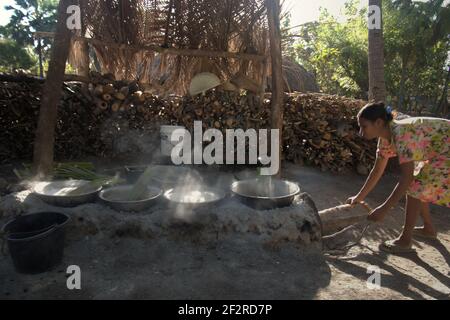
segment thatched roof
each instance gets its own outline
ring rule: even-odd
[[[188,84],[194,74],[204,71],[215,72],[222,80],[227,80],[239,72],[262,84],[266,64],[262,61],[253,61],[219,57],[195,57],[169,54],[146,50],[136,50],[137,46],[156,46],[164,48],[189,49],[247,53],[268,56],[267,21],[264,0],[86,0],[80,0],[83,18],[83,24],[86,28],[86,36],[107,43],[125,44],[122,49],[98,43],[91,45],[99,60],[103,73],[113,73],[117,79],[138,79],[142,82],[149,83],[160,91],[182,94],[186,92]],[[74,45],[71,62],[76,65],[79,46]],[[124,49],[128,46],[136,46],[131,49]]]
[[[304,67],[292,59],[284,56],[283,61],[283,74],[285,82],[285,91],[292,92],[296,91],[301,92],[320,92],[319,87],[313,74],[308,72]]]

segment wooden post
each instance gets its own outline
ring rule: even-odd
[[[38,47],[39,66],[39,75],[42,79],[44,77],[43,70],[43,63],[42,52],[42,48],[41,37],[37,37],[38,45],[37,49]]]
[[[71,31],[67,27],[66,23],[68,16],[66,12],[69,5],[75,4],[75,0],[60,0],[58,7],[58,20],[56,30],[47,77],[44,85],[34,147],[34,152],[33,167],[38,179],[44,177],[50,173],[53,166],[54,144],[55,129],[57,118],[57,107],[60,101],[65,68],[70,46]]]
[[[271,113],[271,125],[272,129],[279,129],[280,137],[279,143],[280,165],[281,165],[282,146],[283,114],[283,98],[284,94],[282,70],[281,36],[280,25],[280,4],[279,0],[266,0],[267,13],[268,19],[271,58],[272,72],[272,90]],[[281,172],[281,168],[278,173],[279,176]]]

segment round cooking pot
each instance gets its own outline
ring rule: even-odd
[[[90,182],[85,180],[59,180],[61,181],[39,182],[34,185],[33,192],[35,195],[45,202],[51,205],[63,207],[72,207],[95,201],[99,192],[102,188],[102,187],[88,185]],[[68,192],[84,185],[87,185],[86,191],[82,194],[72,195],[67,194]]]
[[[244,204],[252,208],[259,210],[267,210],[289,206],[291,205],[295,198],[295,196],[299,194],[300,188],[296,183],[285,180],[262,178],[257,178],[255,179],[245,180],[234,182],[231,186],[232,193]]]
[[[143,199],[130,201],[131,200],[127,200],[122,196],[129,193],[132,189],[134,185],[125,185],[121,186],[117,186],[105,189],[100,192],[99,197],[103,203],[112,208],[119,211],[136,211],[134,212],[142,211],[156,204],[163,191],[160,188],[152,186],[148,186],[146,191],[147,191]]]
[[[180,209],[185,209],[187,210],[216,205],[226,197],[225,192],[219,189],[200,187],[185,186],[181,187],[177,187],[169,190],[165,192],[164,196],[169,202],[169,206],[174,206]]]

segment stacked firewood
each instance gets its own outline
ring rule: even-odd
[[[211,91],[204,95],[199,95],[192,97],[185,97],[179,101],[169,103],[170,112],[176,120],[177,124],[185,126],[187,128],[193,128],[193,121],[203,121],[203,129],[212,128],[222,130],[231,129],[266,128],[269,126],[268,109],[259,98],[253,95],[241,95],[238,93],[230,91]]]
[[[365,102],[332,95],[295,93],[285,96],[283,134],[283,159],[297,163],[317,166],[323,169],[338,172],[352,167],[362,174],[367,174],[373,164],[375,156],[375,143],[362,140],[358,135],[358,127],[356,115]],[[193,121],[203,121],[203,129],[212,128],[222,130],[239,128],[246,129],[270,128],[270,94],[262,101],[252,95],[241,95],[233,92],[211,91],[203,96],[187,97],[182,100],[180,105],[170,106],[171,112],[174,116],[177,124],[182,125],[189,129],[193,128]]]
[[[55,147],[55,158],[71,160],[93,155],[107,157],[113,156],[116,140],[131,131],[139,132],[143,135],[158,134],[160,124],[182,125],[192,130],[194,121],[202,121],[203,129],[214,128],[222,130],[224,134],[226,129],[252,129],[270,128],[270,94],[259,96],[230,91],[212,90],[203,95],[191,97],[167,96],[163,98],[156,95],[147,86],[134,82],[117,81],[111,76],[92,73],[89,83],[83,85],[79,83],[65,83],[62,97],[58,112]],[[372,165],[375,157],[375,143],[365,141],[357,135],[358,129],[356,117],[358,110],[364,105],[364,101],[322,94],[309,94],[294,93],[285,96],[283,140],[283,159],[297,163],[317,166],[323,169],[338,172],[348,168],[353,168],[365,175]],[[0,140],[0,162],[6,162],[12,159],[31,159],[35,131],[41,99],[42,81],[5,81],[0,83],[0,125],[2,129]],[[137,151],[129,149],[129,153]]]
[[[164,111],[166,102],[149,92],[145,93],[144,99],[143,88],[135,82],[115,81],[112,77],[96,75],[92,72],[90,82],[85,85],[73,82],[66,82],[63,86],[62,96],[58,109],[58,119],[56,126],[55,157],[60,160],[65,159],[81,159],[87,155],[91,155],[105,157],[114,156],[114,148],[119,137],[127,134],[127,130],[142,130],[154,132],[158,131],[159,122],[170,122],[170,116]],[[43,80],[23,75],[2,75],[0,77],[0,125],[2,132],[0,139],[0,163],[4,163],[14,159],[32,159],[33,145],[41,101]]]
[[[354,167],[362,174],[367,174],[374,161],[376,144],[362,139],[358,134],[357,113],[365,103],[364,101],[329,95],[317,94],[293,94],[285,106],[285,127],[283,135],[286,159],[291,161],[318,166],[325,170],[337,172],[349,167]]]
[[[32,148],[39,110],[41,95],[41,88],[40,84],[34,82],[30,83],[23,82],[19,83],[11,82],[2,82],[0,85],[0,149],[0,162],[6,162],[11,159],[20,159],[24,156],[28,158],[32,156]]]
[[[113,119],[122,119],[129,120],[129,126],[136,129],[150,126],[155,127],[162,122],[171,122],[171,115],[170,111],[167,107],[167,101],[155,95],[153,91],[148,85],[133,81],[114,80],[113,75],[100,75],[99,73],[91,72],[91,80],[87,86],[78,87],[77,92],[85,98],[93,113],[96,117],[102,120],[106,118]],[[180,98],[175,96],[172,101]]]

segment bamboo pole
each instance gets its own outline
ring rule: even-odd
[[[107,42],[94,39],[86,38],[87,42],[93,44],[128,50],[141,51],[139,50],[154,51],[163,54],[168,54],[184,56],[201,57],[211,57],[232,58],[236,59],[249,60],[262,61],[266,58],[261,55],[250,54],[240,53],[221,51],[213,51],[197,49],[189,49],[167,48],[163,48],[159,46],[153,45],[132,45],[120,44],[112,42]],[[74,40],[80,40],[77,36]]]
[[[271,125],[272,129],[279,129],[280,136],[279,147],[280,160],[281,160],[282,148],[283,112],[283,98],[284,94],[282,70],[281,38],[280,23],[280,4],[279,0],[266,0],[267,12],[269,28],[270,50],[271,54],[272,76],[272,90],[271,113]],[[278,176],[281,172],[281,168],[278,173]]]
[[[86,41],[91,44],[106,46],[113,48],[138,51],[143,50],[157,52],[162,54],[166,54],[197,57],[211,57],[230,58],[246,60],[263,61],[266,57],[263,55],[250,54],[234,52],[193,49],[165,48],[155,45],[137,45],[123,44],[115,42],[109,42],[85,37],[75,36],[72,40],[81,41]],[[37,32],[34,34],[44,37],[52,37],[55,35],[50,32]]]
[[[44,76],[43,69],[43,65],[42,48],[42,42],[40,37],[37,38],[38,44],[38,49],[39,67],[39,75],[42,79]]]
[[[34,82],[45,83],[45,79],[43,78],[24,75],[18,75],[0,74],[0,81],[15,82],[19,82],[32,83]],[[88,77],[72,74],[65,74],[63,78],[64,82],[76,81],[77,82],[90,83],[91,79]]]

